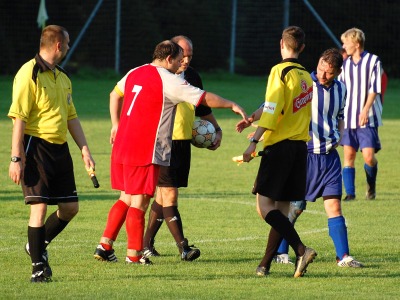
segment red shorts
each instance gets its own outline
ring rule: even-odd
[[[159,165],[152,164],[145,166],[129,166],[115,163],[111,162],[111,184],[112,188],[118,190],[123,191],[127,194],[134,195],[140,195],[145,194],[153,198],[155,191],[158,180],[160,167]]]

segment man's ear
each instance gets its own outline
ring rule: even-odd
[[[172,56],[170,55],[168,55],[166,59],[167,63],[170,64],[172,63]]]
[[[302,44],[302,45],[299,52],[300,53],[304,50],[305,46],[305,44]]]

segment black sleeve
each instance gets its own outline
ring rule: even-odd
[[[192,85],[201,89],[203,89],[203,86],[201,78],[199,74],[193,68],[189,66],[184,75],[185,80],[186,80]],[[212,113],[212,111],[210,107],[200,104],[195,110],[195,116],[200,117],[208,115]]]

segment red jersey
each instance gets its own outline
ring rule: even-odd
[[[157,164],[165,166],[169,166],[171,150],[172,132],[176,106],[179,102],[188,102],[194,105],[199,105],[205,95],[205,91],[190,85],[182,78],[170,72],[164,68],[149,64],[130,70],[117,84],[116,88],[124,93],[124,101],[120,117],[120,121],[112,150],[112,158],[113,162],[132,166],[143,166],[151,164]]]

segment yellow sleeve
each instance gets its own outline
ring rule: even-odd
[[[17,118],[27,122],[30,114],[31,109],[35,100],[34,97],[34,91],[35,87],[31,79],[26,76],[20,76],[20,74],[17,74],[14,79],[13,88],[12,99],[12,103],[8,115],[11,118]],[[25,72],[21,72],[21,74],[28,74]]]
[[[284,106],[284,94],[285,88],[284,84],[280,78],[280,75],[278,71],[278,68],[274,67],[271,71],[268,80],[267,88],[263,110],[260,120],[258,125],[273,131],[277,128],[278,121]]]

